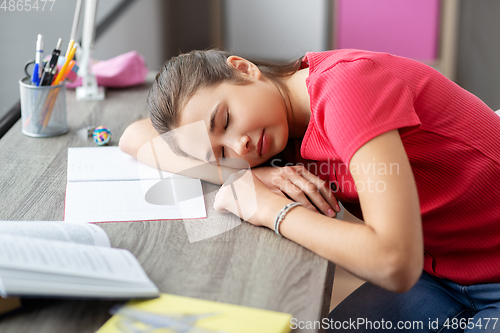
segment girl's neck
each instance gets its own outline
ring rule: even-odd
[[[287,88],[286,91],[282,92],[285,102],[287,110],[287,115],[289,130],[289,138],[302,138],[307,130],[311,114],[310,107],[310,101],[308,92],[305,81],[309,74],[309,70],[307,67],[296,72],[292,75],[284,79],[283,82]]]

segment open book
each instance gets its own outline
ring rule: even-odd
[[[140,298],[150,298],[159,296],[159,290],[148,277],[135,257],[128,250],[111,248],[109,239],[103,229],[95,225],[53,222],[0,221],[0,297],[17,296],[34,296],[119,299]]]
[[[71,222],[107,222],[153,220],[206,218],[206,212],[202,189],[200,180],[158,170],[139,162],[132,157],[120,151],[119,147],[94,147],[90,148],[68,148],[68,166],[64,220]],[[148,194],[153,194],[153,200],[148,200]],[[153,188],[160,188],[158,192],[149,191]]]

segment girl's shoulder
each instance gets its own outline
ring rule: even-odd
[[[372,59],[382,55],[389,55],[374,52],[352,49],[336,49],[338,50],[333,50],[321,52],[310,52],[306,53],[305,60],[306,64],[308,64],[310,73],[315,73],[322,72],[329,69],[333,67],[339,63],[346,62],[350,62],[362,59]]]
[[[356,63],[360,60],[367,60],[382,67],[390,67],[388,68],[403,66],[406,68],[421,67],[426,67],[426,65],[417,61],[410,59],[386,53],[353,49],[339,49],[321,52],[307,52],[304,59],[305,64],[309,66],[310,75],[319,74],[329,70],[339,64]]]

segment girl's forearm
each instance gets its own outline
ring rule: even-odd
[[[230,174],[235,172],[235,170],[227,167],[222,167],[193,159],[185,157],[179,156],[172,151],[169,146],[159,135],[152,125],[150,119],[143,119],[132,124],[127,128],[120,139],[119,145],[121,150],[137,159],[141,162],[164,171],[175,173],[194,178],[198,178],[211,183],[221,185]]]
[[[413,285],[413,269],[410,260],[405,254],[390,248],[387,243],[370,227],[364,224],[348,222],[328,217],[311,211],[302,207],[297,207],[288,212],[280,227],[280,231],[283,236],[307,248],[313,252],[345,268],[361,278],[389,290],[400,292],[405,291]],[[265,218],[265,225],[274,230],[274,220],[283,206],[291,202],[288,198],[275,197],[272,204],[268,205],[264,214]],[[415,268],[421,272],[421,268]]]

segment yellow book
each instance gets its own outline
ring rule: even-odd
[[[21,302],[19,297],[4,298],[0,297],[0,314],[4,314],[19,308],[21,307]]]
[[[198,299],[165,294],[161,294],[159,298],[145,301],[130,301],[124,307],[114,310],[114,314],[96,333],[144,332],[153,333],[175,333],[179,332],[202,333],[216,332],[221,333],[285,333],[291,331],[290,325],[291,315],[282,313]]]

